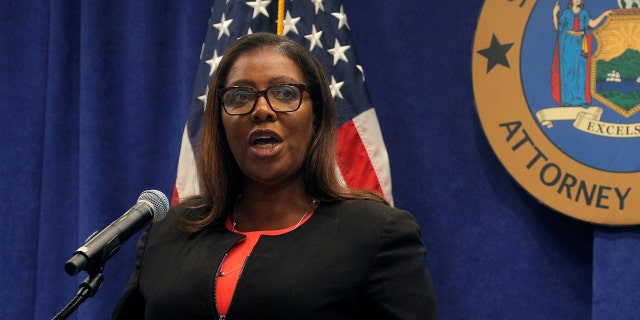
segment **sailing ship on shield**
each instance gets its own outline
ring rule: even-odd
[[[582,13],[582,9],[569,12],[570,8],[558,13],[555,7],[558,18],[554,22],[559,34],[552,69],[552,96],[559,106],[540,110],[535,114],[541,124],[549,128],[553,128],[553,121],[562,120],[574,120],[574,128],[588,133],[611,137],[622,138],[640,137],[637,124],[620,124],[599,122],[604,109],[591,103],[595,100],[624,117],[629,118],[640,111],[640,2],[636,0],[618,0],[619,9],[608,10],[595,19],[591,19],[588,13]],[[594,132],[593,127],[615,127],[617,132]],[[576,22],[569,21],[568,30],[562,30],[562,19],[565,18],[565,27],[571,14],[575,15]],[[599,26],[591,31],[588,21],[599,23],[605,21]],[[579,23],[581,13],[587,17]],[[592,55],[592,47],[597,48]],[[574,1],[583,4],[580,0]],[[579,24],[583,30],[578,29]]]
[[[594,34],[598,47],[593,56],[591,75],[591,93],[596,100],[627,118],[640,111],[640,9],[635,8],[631,9],[615,9],[601,28],[594,30]]]

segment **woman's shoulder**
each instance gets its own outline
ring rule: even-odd
[[[389,225],[398,223],[405,224],[417,225],[415,219],[412,214],[407,211],[392,207],[383,203],[371,200],[348,200],[322,205],[319,212],[322,214],[339,218],[343,224],[347,224],[352,223],[359,226],[366,226],[367,228],[384,227]]]
[[[315,228],[307,229],[329,242],[350,248],[357,248],[360,254],[373,256],[376,252],[390,250],[394,248],[412,246],[420,254],[425,250],[422,242],[420,228],[416,220],[411,213],[372,200],[349,200],[335,203],[325,203],[318,208],[310,221]]]
[[[148,242],[152,243],[159,246],[168,247],[179,246],[190,239],[205,238],[212,233],[217,233],[221,230],[224,230],[224,226],[220,224],[212,224],[208,227],[203,228],[197,231],[190,229],[189,221],[198,221],[206,217],[211,212],[211,205],[208,205],[206,201],[195,199],[181,201],[181,202],[170,207],[167,217],[164,220],[152,223],[148,228]]]
[[[328,203],[326,205],[326,209],[332,211],[348,212],[354,214],[359,214],[374,215],[385,216],[389,214],[397,214],[403,210],[398,209],[384,203],[372,200],[352,199],[354,200],[347,200]]]
[[[335,209],[340,209],[344,210],[347,209],[356,211],[369,210],[382,211],[395,210],[394,208],[384,203],[372,200],[360,199],[351,199],[347,200],[332,202],[328,203],[328,206]]]
[[[191,198],[180,202],[169,209],[169,215],[174,218],[181,218],[189,220],[197,220],[201,219],[207,215],[211,211],[211,206],[206,200],[198,198]]]
[[[153,223],[153,228],[156,232],[163,231],[176,231],[186,221],[196,221],[204,218],[211,211],[211,207],[206,201],[199,199],[188,199],[171,206],[165,219],[164,220]]]

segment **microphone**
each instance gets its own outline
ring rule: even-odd
[[[102,268],[108,259],[118,252],[122,244],[134,234],[146,226],[149,221],[157,222],[165,218],[169,208],[169,203],[167,197],[161,192],[157,190],[145,190],[139,197],[136,204],[115,221],[100,232],[96,231],[87,239],[83,246],[77,249],[69,260],[65,263],[65,271],[72,276],[84,270],[97,271],[96,268]]]

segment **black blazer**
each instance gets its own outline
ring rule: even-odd
[[[291,232],[282,235],[261,237],[248,259],[238,284],[226,319],[385,319],[420,320],[437,319],[436,303],[433,285],[424,261],[425,250],[416,221],[411,214],[371,201],[356,201],[321,204],[307,222]],[[139,240],[135,268],[125,292],[114,310],[113,319],[218,319],[215,303],[214,292],[216,271],[224,255],[242,236],[229,231],[220,223],[193,234],[184,233],[178,230],[176,217],[203,214],[211,208],[205,208],[194,211],[181,204],[172,208],[165,220],[152,224]]]

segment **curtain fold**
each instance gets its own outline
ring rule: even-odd
[[[42,20],[48,22],[48,28],[41,33],[48,38],[43,39],[47,44],[42,61],[46,62],[41,70],[36,69],[32,71],[32,75],[43,74],[47,76],[41,84],[31,88],[45,93],[44,102],[42,136],[40,140],[34,142],[40,144],[42,149],[40,185],[33,189],[39,193],[39,204],[37,232],[33,240],[37,245],[36,254],[32,257],[36,263],[34,270],[35,276],[33,318],[43,317],[60,306],[59,298],[77,290],[77,282],[72,278],[61,277],[60,261],[69,256],[69,244],[79,244],[85,230],[79,229],[78,218],[81,214],[78,209],[78,204],[79,129],[79,62],[80,58],[79,27],[80,21],[79,0],[47,3],[48,11]]]
[[[640,266],[640,228],[636,227],[613,228],[607,227],[596,227],[594,236],[593,283],[593,293],[592,320],[609,320],[640,319],[638,308],[640,304],[640,273],[637,266]]]
[[[186,119],[191,92],[212,1],[66,1],[11,1],[0,4],[0,97],[3,105],[0,117],[3,152],[0,169],[3,181],[0,192],[8,201],[0,202],[1,218],[0,246],[3,258],[0,270],[3,281],[0,297],[5,303],[0,313],[2,319],[44,319],[53,317],[75,294],[86,273],[70,277],[64,271],[64,264],[91,233],[105,227],[134,205],[141,191],[155,188],[170,196],[174,183],[181,135]],[[104,273],[105,281],[97,294],[82,305],[71,318],[92,319],[107,319],[132,270],[136,235],[107,264]]]
[[[142,0],[83,1],[0,0],[0,196],[0,283],[0,319],[50,319],[74,296],[87,273],[67,276],[63,265],[91,233],[104,228],[134,205],[142,190],[157,189],[171,196],[176,176],[179,149],[205,33],[213,0],[146,1]],[[576,221],[551,210],[536,201],[514,182],[497,162],[474,112],[471,78],[471,44],[482,2],[377,1],[344,1],[344,10],[349,16],[349,26],[390,157],[395,205],[416,215],[427,249],[426,259],[433,277],[442,319],[637,319],[640,282],[639,227],[612,228]],[[134,265],[135,234],[106,265],[104,285],[73,314],[71,319],[108,319]],[[452,29],[452,21],[466,27]]]

